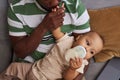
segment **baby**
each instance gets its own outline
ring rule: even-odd
[[[52,32],[56,40],[56,43],[46,56],[42,59],[39,60],[32,64],[33,63],[12,63],[7,69],[3,75],[2,73],[0,80],[5,80],[5,75],[8,76],[13,76],[17,77],[22,80],[59,80],[63,78],[66,80],[72,80],[76,78],[78,74],[84,72],[80,70],[85,68],[83,67],[88,64],[87,60],[94,56],[94,55],[98,53],[102,50],[103,46],[103,41],[101,37],[95,32],[90,32],[80,35],[74,39],[74,37],[72,36],[68,36],[68,34],[66,33],[61,32],[60,28],[58,28]],[[83,53],[84,51],[86,53],[85,57],[82,57],[82,58],[78,56],[73,57],[68,60],[68,56],[65,55],[69,55],[69,50],[71,50],[75,48],[76,46],[80,46],[84,49]],[[8,79],[6,80],[10,80],[12,79]],[[74,54],[73,52],[72,54]],[[81,52],[80,54],[82,54]]]
[[[65,72],[63,76],[64,76],[65,80],[73,80],[79,73],[83,73],[84,72],[83,69],[84,71],[84,66],[88,64],[87,60],[93,57],[93,56],[101,51],[103,47],[103,40],[102,38],[98,33],[94,32],[89,32],[84,34],[78,35],[75,39],[71,39],[72,37],[71,35],[71,37],[64,35],[60,30],[59,28],[57,29],[54,31],[53,30],[53,34],[56,39],[56,40],[60,41],[57,39],[60,39],[60,36],[61,38],[62,36],[61,41],[62,44],[58,46],[61,47],[61,51],[64,51],[64,48],[66,48],[65,52],[60,52],[64,54],[64,59],[65,57],[66,61],[69,61],[69,64],[70,64],[68,69]],[[71,56],[72,52],[69,51],[75,51],[71,49],[75,49],[76,47],[78,47],[76,48],[82,47],[83,51],[82,52],[87,54],[85,55],[83,55],[82,53],[78,53],[82,55],[74,54],[74,52],[72,56]],[[73,56],[76,56],[74,59]],[[71,58],[70,60],[69,60],[70,56]],[[84,59],[80,59],[82,58],[84,57]],[[63,37],[63,34],[64,36],[63,38],[62,35]],[[72,69],[73,71],[70,70]],[[82,64],[81,62],[82,60]],[[70,41],[72,42],[69,42]],[[63,43],[62,42],[63,41]]]

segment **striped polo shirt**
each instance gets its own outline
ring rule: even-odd
[[[39,25],[44,18],[45,16],[48,12],[40,6],[36,0],[12,0],[12,3],[11,1],[10,6],[8,12],[9,35],[12,36],[18,36],[16,37],[30,35],[35,28]],[[84,6],[81,0],[62,0],[65,4],[65,14],[64,19],[63,26],[61,26],[61,30],[62,32],[73,33],[71,32],[78,33],[84,33],[90,31],[89,20],[89,16],[87,10]],[[50,50],[55,42],[55,40],[51,32],[47,32],[44,36],[42,40],[37,48],[30,56],[35,60],[37,60],[44,57],[46,52],[47,53]]]

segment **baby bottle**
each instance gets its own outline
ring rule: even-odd
[[[73,59],[76,57],[84,58],[86,55],[86,49],[82,46],[77,46],[73,48],[68,50],[65,54],[65,58],[68,63],[71,57]]]

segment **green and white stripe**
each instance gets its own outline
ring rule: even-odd
[[[22,36],[29,35],[33,30],[35,28],[39,25],[47,13],[47,11],[42,8],[37,2],[36,0],[13,0],[13,1],[10,5],[10,7],[8,13],[8,17],[9,31],[9,35],[14,36]],[[65,4],[66,9],[65,14],[63,25],[61,28],[61,29],[63,32],[72,33],[70,32],[79,33],[84,33],[90,31],[89,20],[89,16],[86,9],[82,3],[81,0],[63,0]],[[34,53],[34,59],[36,53],[38,59],[42,57],[38,57],[40,55],[38,54],[43,54],[48,52],[53,45],[55,41],[54,42],[53,34],[52,36],[51,32],[47,32],[44,37],[42,41]]]

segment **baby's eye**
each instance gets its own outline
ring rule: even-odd
[[[86,40],[86,43],[89,47],[90,44],[88,40]]]
[[[95,53],[92,51],[89,52],[93,55]]]

